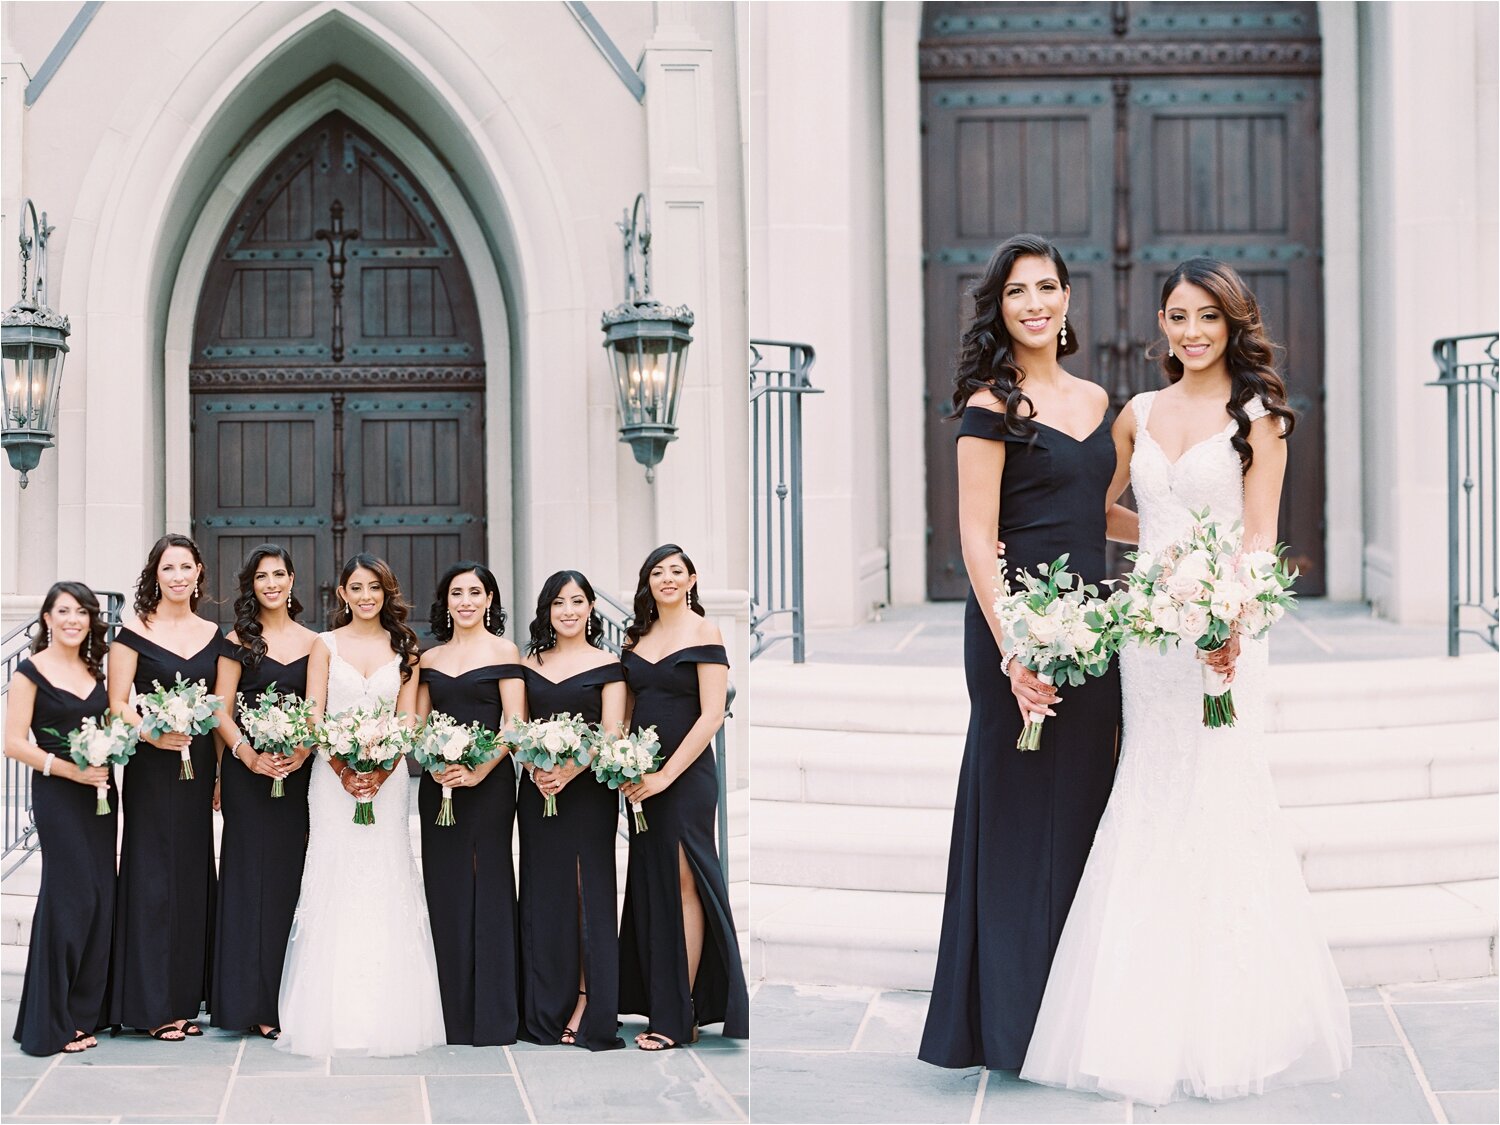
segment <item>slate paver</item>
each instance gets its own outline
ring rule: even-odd
[[[893,991],[880,993],[871,1007],[854,1048],[861,1052],[873,1052],[913,1055],[920,1042],[930,998],[930,993]]]
[[[731,1096],[749,1096],[751,1054],[749,1048],[701,1050],[695,1047],[692,1056],[704,1065]]]
[[[687,1050],[670,1050],[648,1053],[633,1048],[593,1054],[566,1047],[555,1051],[516,1053],[515,1066],[538,1122],[696,1122],[740,1119],[740,1112],[718,1082],[705,1073]]]
[[[470,1074],[511,1075],[512,1069],[502,1046],[475,1047],[442,1045],[411,1055],[384,1058],[368,1057],[335,1057],[329,1060],[331,1075],[423,1075]]]
[[[1500,977],[1487,977],[1456,980],[1390,985],[1380,989],[1392,1004],[1445,1002],[1500,1002]]]
[[[433,1123],[525,1122],[527,1118],[524,1104],[514,1076],[444,1074],[429,1077],[425,1084]]]
[[[1022,1081],[1014,1071],[990,1071],[978,1120],[985,1123],[1028,1123],[1109,1122],[1122,1123],[1127,1120],[1126,1102],[1079,1091],[1057,1089]]]
[[[347,1076],[341,1077],[261,1076],[237,1078],[223,1119],[229,1123],[338,1122],[361,1123],[415,1122],[424,1120],[420,1079],[415,1076]]]
[[[1350,1007],[1352,1039],[1354,1046],[1401,1045],[1400,1037],[1383,1004]]]
[[[112,1110],[116,1115],[153,1116],[218,1115],[230,1074],[230,1067],[64,1065],[60,1063],[43,1077],[24,1108],[29,1115],[79,1116]],[[99,1055],[105,1048],[101,1047],[87,1054]],[[186,1043],[181,1049],[202,1045]]]
[[[752,1007],[752,1022],[757,1043],[774,1044],[780,1050],[848,1050],[852,1044],[876,991],[863,988],[767,984],[758,992]]]
[[[825,1122],[936,1123],[969,1121],[982,1071],[978,1068],[951,1070],[931,1066],[914,1058],[861,1052],[800,1052],[756,1047],[752,1073],[752,1114],[757,1125],[790,1122]],[[757,1036],[764,1043],[766,1034],[758,1029]]]
[[[1490,1093],[1443,1093],[1436,1095],[1451,1125],[1491,1125],[1500,1119],[1500,1094]]]
[[[1451,1003],[1395,1004],[1394,1010],[1434,1091],[1492,1091],[1496,1089],[1496,1059],[1500,1049],[1500,1033],[1496,1030],[1500,1006],[1494,1003],[1455,1004]]]

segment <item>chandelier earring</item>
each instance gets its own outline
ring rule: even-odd
[[[557,635],[555,627],[549,624],[548,629],[548,635],[549,647],[554,647],[557,642]]]
[[[452,632],[453,626],[453,621],[451,611],[445,611],[446,625],[447,631]]]
[[[90,660],[92,653],[92,637],[91,632],[86,637],[83,654],[85,661]]]
[[[486,630],[490,629],[491,625],[491,611],[488,605],[485,610],[484,619]]]
[[[1068,341],[1067,323],[1065,314],[1062,327],[1059,334],[1059,348],[1066,348]]]
[[[52,647],[53,635],[52,630],[50,625],[46,625],[46,647]]]

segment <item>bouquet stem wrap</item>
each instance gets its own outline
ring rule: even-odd
[[[1043,723],[1046,717],[1044,712],[1036,712],[1027,715],[1026,721],[1015,748],[1024,751],[1034,751],[1039,749]],[[1046,672],[1040,672],[1036,675],[1042,683],[1051,686],[1054,678]]]
[[[1235,725],[1236,715],[1232,693],[1225,677],[1205,663],[1202,668],[1203,690],[1203,726],[1210,728],[1221,728]]]
[[[193,780],[195,777],[190,755],[191,751],[191,747],[185,747],[180,751],[181,761],[179,776],[179,780]]]
[[[283,779],[279,777],[272,780],[271,798],[282,798],[285,796]]]
[[[633,814],[633,818],[635,831],[642,832],[647,831],[648,826],[643,809],[643,804],[639,802],[630,802]]]
[[[96,786],[96,815],[107,815],[111,812],[108,800],[108,785],[104,785]]]
[[[456,823],[453,812],[452,799],[453,788],[449,786],[442,786],[441,792],[442,796],[440,811],[435,822],[437,826],[447,827],[452,826]]]

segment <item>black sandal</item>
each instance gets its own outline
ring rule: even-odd
[[[159,1041],[180,1042],[186,1039],[186,1033],[183,1029],[176,1026],[175,1022],[171,1022],[148,1032],[148,1036]]]
[[[559,1043],[562,1045],[575,1046],[580,1045],[578,1040],[580,1029],[569,1026],[566,1026],[560,1036]],[[586,998],[588,994],[585,989],[580,989],[577,994]]]
[[[194,1021],[185,1021],[181,1029],[186,1037],[200,1037],[204,1034],[201,1027]]]
[[[282,1030],[277,1026],[271,1026],[264,1031],[258,1024],[249,1029],[249,1031],[258,1035],[262,1038],[268,1040],[278,1040]]]
[[[679,1048],[682,1044],[671,1039],[660,1033],[647,1030],[637,1040],[638,1049],[649,1052],[653,1052]],[[657,1044],[654,1046],[646,1046],[647,1043]]]
[[[88,1049],[85,1041],[88,1037],[86,1033],[78,1031],[73,1039],[61,1049],[63,1053],[75,1054],[80,1053]]]

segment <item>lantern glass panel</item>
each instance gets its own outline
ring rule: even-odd
[[[29,341],[6,346],[4,350],[4,397],[7,428],[48,429],[46,415],[57,352],[49,347],[39,347]]]

